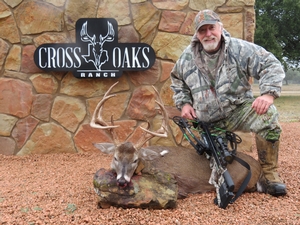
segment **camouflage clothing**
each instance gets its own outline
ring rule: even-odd
[[[281,128],[278,122],[278,113],[276,107],[273,105],[271,105],[266,113],[261,115],[257,114],[252,107],[252,103],[254,99],[249,99],[251,100],[246,100],[243,104],[239,105],[228,117],[219,121],[214,124],[215,127],[221,128],[227,130],[236,131],[236,130],[248,132],[253,132],[259,135],[265,139],[272,142],[279,140],[281,131]]]
[[[276,59],[274,55],[268,52],[263,48],[252,43],[240,39],[232,38],[228,32],[224,29],[222,35],[222,45],[219,58],[216,64],[217,69],[215,74],[210,74],[211,69],[207,69],[207,61],[208,57],[204,57],[201,53],[203,48],[195,33],[190,44],[185,50],[176,63],[171,73],[172,82],[171,87],[174,92],[173,100],[180,110],[184,104],[188,103],[192,105],[195,110],[197,116],[200,120],[208,122],[215,122],[228,119],[233,123],[239,123],[231,116],[240,114],[238,110],[253,111],[250,104],[242,104],[253,101],[253,94],[249,80],[251,76],[259,80],[260,94],[272,93],[275,97],[279,97],[281,90],[282,82],[285,76],[281,63]],[[266,114],[275,113],[272,117],[272,121],[268,120],[269,125],[261,126],[260,122],[255,123],[257,127],[253,128],[250,122],[245,125],[227,124],[226,126],[236,130],[252,130],[256,133],[260,133],[265,138],[269,135],[267,131],[262,132],[262,129],[270,128],[279,133],[281,130],[277,120],[278,114],[275,107],[271,106],[269,110]],[[266,117],[266,115],[259,115],[248,113],[248,117]],[[239,116],[240,119],[249,120],[249,118]],[[260,119],[261,123],[266,123],[265,119]],[[246,105],[250,108],[245,109]]]

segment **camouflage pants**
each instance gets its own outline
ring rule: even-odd
[[[279,115],[277,110],[275,106],[271,105],[266,113],[262,115],[258,115],[252,108],[252,102],[255,100],[250,100],[245,102],[235,109],[232,114],[228,117],[215,123],[215,126],[226,130],[233,131],[238,131],[251,132],[255,133],[259,135],[263,138],[269,141],[274,142],[280,139],[280,134],[282,130],[278,121],[278,117]]]

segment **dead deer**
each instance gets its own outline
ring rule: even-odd
[[[108,89],[103,98],[98,104],[93,114],[90,124],[92,128],[108,129],[114,143],[98,143],[93,145],[104,153],[113,154],[113,159],[111,163],[111,168],[117,173],[117,182],[119,186],[124,187],[129,183],[134,173],[150,173],[154,170],[160,170],[172,174],[175,178],[178,184],[178,198],[186,197],[190,193],[202,193],[215,190],[214,186],[208,183],[211,173],[209,161],[204,155],[200,155],[193,149],[173,146],[173,147],[158,146],[142,147],[147,141],[156,136],[161,137],[167,137],[168,127],[168,115],[157,90],[153,87],[158,97],[157,103],[162,113],[163,117],[162,123],[160,128],[154,132],[149,130],[149,125],[146,129],[142,127],[144,134],[136,143],[126,142],[120,143],[117,138],[114,131],[115,126],[113,122],[113,117],[111,117],[111,125],[104,121],[101,115],[103,109],[103,105],[106,100],[117,95],[108,95],[117,82]],[[245,191],[255,191],[264,192],[264,178],[261,167],[258,161],[246,154],[238,152],[237,156],[244,160],[250,165],[252,172],[252,176]],[[227,168],[235,184],[235,192],[240,187],[248,171],[234,160]]]

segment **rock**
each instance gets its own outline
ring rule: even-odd
[[[34,94],[33,100],[31,112],[32,115],[40,120],[49,122],[50,117],[51,109],[53,101],[53,95],[49,94],[36,94],[35,96]]]
[[[9,46],[7,42],[1,39],[1,36],[0,39],[0,68],[2,71],[2,66],[4,65],[6,56],[9,51]],[[1,30],[1,25],[0,28]]]
[[[123,76],[117,79],[113,78],[109,78],[105,79],[105,81],[102,79],[79,79],[74,77],[70,71],[62,80],[61,83],[60,92],[61,94],[65,94],[69,96],[79,96],[88,97],[86,98],[101,96],[108,90],[111,85],[118,81],[119,81],[118,85],[112,90],[112,93],[129,90],[129,85],[125,76]]]
[[[131,119],[142,120],[147,120],[148,118],[152,118],[156,115],[156,111],[155,109],[156,105],[155,100],[157,96],[154,90],[151,86],[140,86],[135,89],[129,102],[127,110],[127,114]]]
[[[64,23],[65,23],[68,30],[72,30],[75,26],[76,21],[80,18],[96,17],[97,9],[97,0],[84,1],[80,0],[67,0],[65,4],[64,19]]]
[[[6,60],[5,67],[6,70],[18,71],[20,70],[21,62],[21,54],[22,50],[20,46],[14,45],[13,45],[10,50]]]
[[[135,86],[148,85],[155,85],[156,83],[160,78],[161,71],[160,64],[158,60],[156,60],[153,66],[149,70],[143,71],[138,71],[130,72],[128,73],[131,81]]]
[[[60,126],[53,122],[51,123],[44,123],[36,127],[35,131],[31,135],[29,140],[25,144],[22,149],[16,154],[20,156],[31,154],[37,154],[60,153],[76,153],[77,151],[75,147],[70,133],[64,129]]]
[[[20,30],[23,35],[26,34],[30,35],[33,34],[37,34],[48,31],[49,32],[62,31],[64,23],[63,18],[64,13],[63,10],[46,3],[42,1],[30,1],[28,2],[24,2],[15,10],[14,14]]]
[[[24,118],[19,120],[16,124],[12,132],[12,136],[14,139],[16,143],[18,148],[21,148],[27,140],[30,135],[31,135],[38,124],[39,121],[35,118],[31,116],[28,116]]]
[[[15,117],[10,115],[0,113],[0,135],[3,136],[10,136],[12,130],[16,123],[18,119],[18,118]]]
[[[7,4],[13,8],[22,2],[22,0],[5,0],[3,1],[7,3]]]
[[[171,72],[175,64],[172,62],[161,61],[161,65],[162,71],[161,75],[160,82],[162,82],[166,80],[170,77]]]
[[[88,124],[84,124],[80,126],[79,127],[73,139],[75,143],[76,147],[79,152],[99,152],[99,151],[93,144],[93,143],[97,143],[108,142],[113,143],[113,140],[111,140],[110,136],[107,134],[105,130],[104,130],[93,128]]]
[[[152,1],[154,6],[160,9],[177,10],[181,10],[187,7],[189,2],[188,0],[180,0],[176,1],[172,0],[154,0]]]
[[[34,62],[34,53],[36,49],[37,48],[33,45],[27,45],[23,47],[22,53],[21,68],[21,72],[26,73],[38,73],[43,72],[42,70],[38,68]]]
[[[53,94],[57,91],[58,87],[58,83],[56,79],[51,75],[50,74],[38,73],[40,74],[35,74],[33,75],[29,78],[31,81],[37,93],[49,94]]]
[[[115,18],[117,21],[119,26],[120,25],[126,25],[130,24],[131,20],[130,15],[131,11],[130,13],[129,1],[125,0],[112,0],[108,1],[99,1],[99,5],[97,13],[97,17],[110,18]]]
[[[102,116],[105,122],[106,121],[111,121],[111,117],[113,114],[113,118],[114,120],[118,120],[121,118],[125,111],[129,101],[130,95],[129,93],[117,93],[116,96],[109,99],[103,104],[103,111]],[[88,111],[92,116],[98,104],[102,99],[102,96],[101,98],[96,97],[98,98],[87,99],[88,103],[89,109],[88,107]]]
[[[86,112],[84,103],[79,99],[74,97],[64,96],[57,96],[54,101],[51,113],[51,117],[60,123],[63,127],[72,132],[76,131],[79,125],[83,120],[86,115]]]
[[[15,151],[16,144],[14,140],[12,138],[6,137],[1,137],[0,135],[0,154],[5,155],[14,155]]]
[[[139,35],[138,33],[132,25],[128,25],[126,26],[121,26],[119,31],[118,32],[118,42],[121,43],[135,43],[139,42]]]
[[[160,95],[163,100],[165,105],[168,106],[172,106],[176,107],[175,106],[173,99],[174,92],[173,91],[170,87],[170,86],[172,83],[171,79],[169,77],[169,80],[168,78],[162,87],[160,93]],[[179,112],[181,112],[178,109],[176,110]],[[172,116],[171,118],[173,118]]]
[[[180,56],[185,48],[185,47],[189,45],[191,41],[191,37],[190,36],[173,33],[170,33],[158,31],[155,37],[151,46],[152,46],[156,53],[156,57],[158,58],[165,59],[169,59],[173,61],[175,63]]]
[[[18,117],[23,118],[29,115],[30,113],[32,103],[33,99],[32,87],[27,83],[20,80],[8,78],[0,78],[0,113],[7,114]]]
[[[1,0],[0,5],[0,30],[1,30],[0,34],[0,38],[7,40],[12,43],[16,43],[20,41],[20,37],[16,22],[15,23],[14,17],[11,11],[8,6],[6,6]],[[1,47],[1,42],[0,45]]]
[[[107,208],[111,206],[126,208],[139,208],[162,209],[175,208],[177,199],[178,187],[175,178],[169,174],[160,171],[156,171],[150,174],[146,173],[141,175],[137,175],[133,176],[128,187],[122,188],[118,186],[116,181],[116,177],[113,171],[100,168],[96,173],[93,180],[95,191],[99,197],[99,201],[98,203],[101,208]]]
[[[167,32],[179,32],[181,26],[184,21],[186,14],[185,12],[177,11],[169,11],[167,10],[162,12],[162,17],[159,25],[159,29],[164,31]]]
[[[161,11],[159,10],[155,7],[149,2],[143,2],[145,3],[136,4],[132,4],[131,12],[133,17],[133,22],[136,29],[139,33],[141,37],[141,42],[143,42],[151,45],[152,47],[152,42],[155,36],[157,27],[158,26],[161,14]]]

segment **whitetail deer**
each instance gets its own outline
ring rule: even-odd
[[[157,90],[153,87],[158,97],[158,101],[156,101],[160,108],[163,116],[161,127],[154,132],[150,131],[148,125],[147,129],[140,127],[144,130],[144,134],[135,144],[128,142],[120,143],[117,138],[114,131],[115,126],[113,122],[113,118],[111,118],[111,125],[104,121],[101,115],[103,109],[103,105],[106,100],[117,95],[108,95],[117,82],[108,89],[103,98],[98,104],[93,114],[90,126],[96,128],[109,130],[114,143],[98,143],[93,145],[106,154],[114,154],[111,164],[111,168],[116,172],[118,185],[124,187],[130,182],[131,178],[134,174],[139,172],[146,173],[156,170],[160,170],[172,174],[175,178],[178,184],[178,198],[184,197],[191,193],[201,193],[215,190],[214,186],[208,183],[211,173],[209,161],[204,155],[198,155],[194,149],[179,147],[152,146],[143,148],[142,147],[147,141],[156,136],[161,137],[167,137],[168,127],[168,115]],[[252,172],[252,176],[247,186],[246,191],[264,191],[264,177],[259,163],[249,155],[240,152],[236,154],[250,165]],[[235,184],[235,192],[240,187],[248,171],[241,165],[234,160],[227,168]]]

